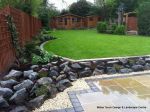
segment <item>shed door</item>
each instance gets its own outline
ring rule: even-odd
[[[67,25],[67,18],[65,18],[65,25]]]

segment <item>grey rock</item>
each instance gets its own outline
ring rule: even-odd
[[[64,79],[60,81],[56,84],[58,85],[62,85],[66,87],[68,87],[72,86],[71,82],[67,79]]]
[[[12,102],[18,105],[23,104],[24,104],[27,98],[28,98],[28,94],[25,88],[24,88],[20,90],[15,92],[15,94],[9,99],[11,103]]]
[[[145,60],[141,59],[137,59],[139,60],[135,63],[138,65],[145,65],[146,61],[145,63]]]
[[[22,72],[20,71],[15,70],[11,70],[8,75],[5,76],[4,79],[16,79],[22,76]]]
[[[144,67],[144,70],[150,70],[150,64],[148,63],[146,63]]]
[[[50,68],[50,71],[54,71],[53,70],[58,72],[59,70],[58,66],[54,66]]]
[[[107,73],[110,74],[116,74],[117,72],[115,68],[111,67],[107,67]]]
[[[37,84],[40,85],[47,85],[48,83],[48,85],[52,83],[53,81],[51,78],[47,77],[42,77],[44,78],[39,78],[41,79],[37,80]]]
[[[90,67],[91,69],[92,63],[90,62],[80,62],[80,64],[86,67]]]
[[[40,69],[39,65],[33,65],[30,67],[33,71],[37,71],[35,72],[39,71],[39,67]]]
[[[119,60],[115,60],[113,61],[108,61],[107,64],[109,65],[118,64],[119,62]]]
[[[27,106],[32,109],[40,107],[44,102],[45,98],[45,95],[40,95],[42,96],[39,96],[31,100],[27,103]]]
[[[13,91],[11,89],[7,88],[1,88],[0,86],[0,96],[3,96],[5,98],[9,98],[13,95]]]
[[[77,79],[77,74],[72,72],[69,72],[68,74],[69,76],[68,77],[70,81],[76,81]]]
[[[118,60],[123,64],[127,64],[128,63],[128,59],[123,58]]]
[[[62,80],[66,78],[66,75],[64,74],[60,75],[56,78],[56,81],[58,81]]]
[[[0,97],[0,110],[1,108],[5,108],[9,107],[9,105],[7,101],[1,96]]]
[[[104,70],[102,69],[95,68],[94,73],[93,71],[93,75],[100,75],[104,74]]]
[[[123,73],[128,73],[132,72],[132,69],[124,68],[125,69],[120,69],[120,71],[118,72],[125,74]]]
[[[67,73],[71,71],[71,68],[67,65],[66,64],[63,70],[66,74]]]
[[[4,81],[0,81],[0,86],[6,88],[11,88],[15,85],[19,83],[15,80],[11,79],[8,80]]]
[[[72,66],[71,67],[74,69],[82,69],[81,65],[78,63],[74,63],[70,65]]]
[[[56,79],[59,75],[59,73],[55,70],[51,70],[53,71],[50,71],[49,77],[53,77],[51,78]]]
[[[63,92],[67,87],[66,86],[57,84],[56,86],[57,86],[58,91]]]
[[[22,106],[18,106],[16,107],[9,112],[31,112],[26,108],[28,107]]]
[[[24,77],[29,79],[32,80],[32,81],[37,79],[38,73],[33,71],[34,70],[30,70],[28,71],[24,71]]]
[[[139,71],[143,71],[144,70],[144,66],[140,65],[133,65],[132,68],[132,70],[136,72]]]
[[[84,71],[82,71],[78,73],[79,77],[80,78],[84,77],[88,77],[92,75],[92,71],[88,68],[85,68]]]
[[[150,58],[145,58],[145,61],[148,63],[150,63]]]
[[[32,81],[28,79],[29,80],[25,80],[21,83],[13,87],[15,91],[16,90],[17,91],[21,89],[26,88],[28,90],[32,88],[33,84],[33,82]]]
[[[69,62],[65,62],[63,63],[59,66],[62,70],[67,64],[68,66]]]

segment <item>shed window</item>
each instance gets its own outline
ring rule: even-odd
[[[63,19],[61,18],[58,19],[59,22],[63,22]]]
[[[81,18],[77,18],[77,22],[80,22],[81,20]]]
[[[89,20],[92,21],[93,21],[93,17],[90,17]]]

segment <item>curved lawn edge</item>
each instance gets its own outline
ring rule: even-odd
[[[119,57],[115,57],[101,58],[94,58],[86,59],[82,59],[78,60],[74,59],[61,56],[54,53],[54,56],[59,56],[66,60],[74,62],[80,62],[87,61],[91,61],[104,60],[118,59],[129,58],[138,58],[143,57],[150,56],[150,55],[146,55],[132,56],[123,56],[121,57],[117,56]],[[40,46],[41,50],[43,50],[47,52],[48,52],[48,51],[44,49],[44,45],[48,43],[50,41],[52,40],[50,40],[48,41],[47,41],[41,44]]]

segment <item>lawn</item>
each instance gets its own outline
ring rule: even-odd
[[[58,38],[55,40],[50,41],[44,45],[44,49],[48,51],[49,52],[53,52],[53,53],[61,56],[70,58],[75,59],[81,59],[100,58],[109,57],[128,56],[146,55],[150,54],[150,38],[142,36],[125,36],[115,35],[103,34],[99,34],[95,31],[97,30],[55,30],[50,34]]]

